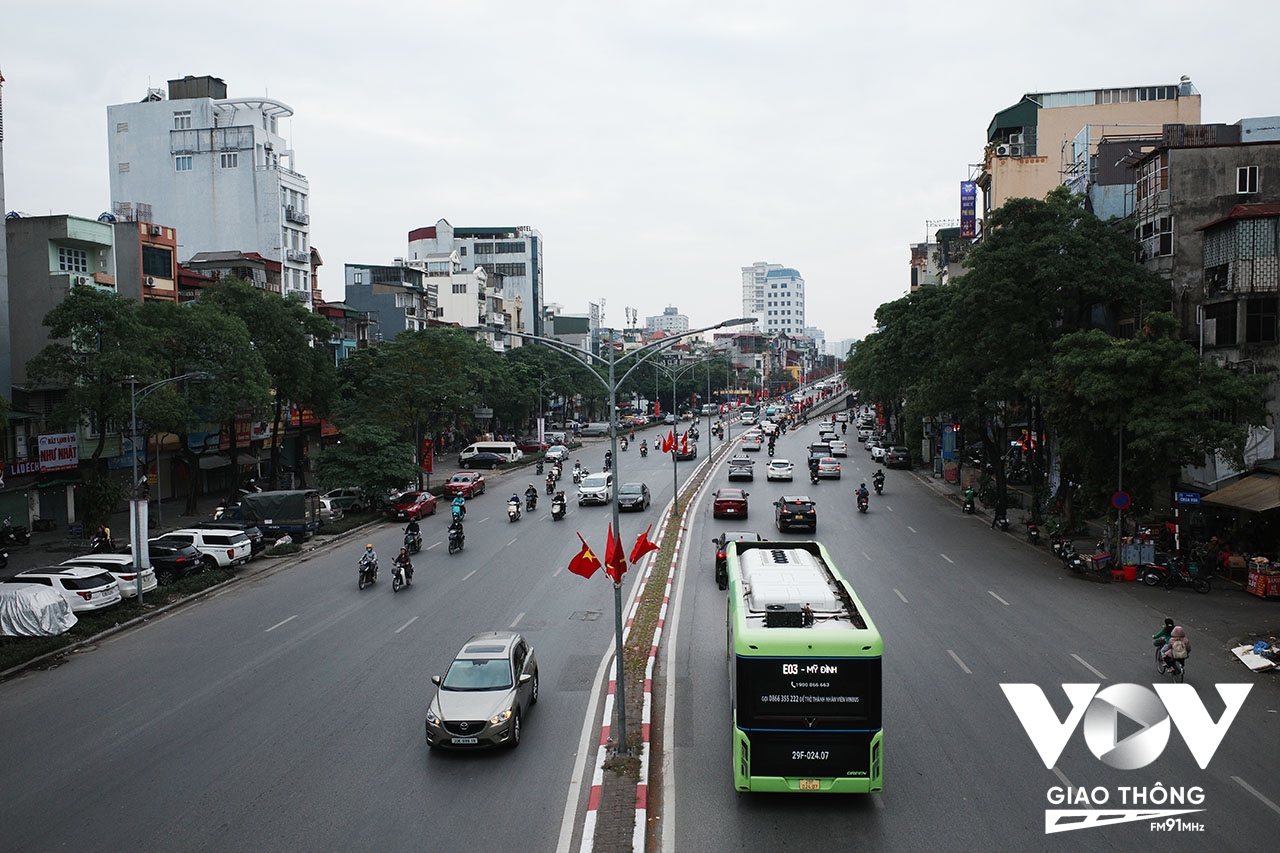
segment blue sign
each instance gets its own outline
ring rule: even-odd
[[[1128,507],[1130,503],[1130,497],[1128,493],[1122,491],[1118,491],[1112,495],[1112,503],[1114,508],[1121,510]]]
[[[976,182],[970,181],[962,181],[960,187],[960,237],[965,238],[971,238],[976,236]]]
[[[1175,495],[1177,503],[1181,504],[1196,505],[1200,504],[1201,498],[1200,494],[1195,492],[1176,492]]]

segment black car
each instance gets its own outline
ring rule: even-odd
[[[886,456],[885,467],[896,468],[894,467],[910,468],[910,454],[908,448],[904,446],[892,446]]]
[[[488,452],[480,452],[472,456],[463,463],[461,467],[465,469],[476,468],[481,468],[494,469],[508,461],[502,455]]]
[[[224,529],[235,530],[243,532],[249,537],[251,545],[251,555],[256,556],[267,548],[270,544],[259,527],[251,523],[227,520],[201,522],[192,526],[197,528],[208,529]]]
[[[727,543],[735,541],[762,541],[763,537],[756,533],[748,531],[727,531],[712,540],[716,548],[716,554],[714,563],[715,569],[715,577],[718,587],[723,590],[727,588]]]
[[[184,577],[204,571],[207,567],[202,554],[194,545],[152,541],[148,548],[149,561],[155,573],[157,581],[160,585],[168,585]],[[130,551],[130,547],[126,547],[126,552]]]
[[[650,492],[646,484],[633,482],[622,484],[617,491],[617,498],[619,511],[629,509],[642,511],[648,509],[651,501]]]
[[[812,532],[816,532],[816,510],[815,503],[807,496],[784,495],[775,502],[775,521],[777,528],[781,531],[786,531],[797,527],[806,529]]]
[[[728,479],[731,481],[738,479],[753,480],[754,461],[748,457],[742,456],[734,456],[729,460],[728,467]]]

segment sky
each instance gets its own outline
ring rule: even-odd
[[[1185,73],[1201,93],[1204,123],[1280,114],[1273,84],[1280,76],[1280,3],[1247,0],[1219,9],[1177,0],[1147,10],[1032,3],[685,0],[681,2],[395,2],[268,4],[228,0],[214,5],[65,2],[8,4],[0,28],[6,209],[94,217],[109,208],[106,107],[142,99],[148,88],[185,75],[221,77],[233,98],[269,95],[295,110],[281,127],[311,185],[311,241],[325,260],[320,275],[326,300],[341,300],[343,263],[386,263],[406,253],[408,231],[446,218],[457,227],[531,225],[545,238],[545,300],[576,314],[603,297],[607,323],[623,324],[625,306],[645,317],[673,304],[697,327],[741,315],[741,268],[760,260],[797,268],[807,281],[807,319],[833,341],[872,332],[876,307],[907,293],[910,244],[926,239],[926,221],[959,218],[959,182],[974,175],[991,117],[1027,92],[1174,84]]]

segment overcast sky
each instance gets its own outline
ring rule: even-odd
[[[109,208],[106,106],[143,99],[147,88],[187,74],[221,76],[231,98],[268,94],[296,111],[280,128],[296,149],[296,167],[310,179],[312,241],[326,262],[320,273],[326,299],[340,300],[343,263],[385,263],[405,253],[408,230],[446,218],[456,226],[531,225],[546,241],[546,300],[585,313],[587,300],[607,299],[606,320],[622,324],[624,305],[649,316],[674,303],[697,327],[741,314],[740,268],[759,260],[796,267],[808,282],[808,320],[833,340],[867,334],[876,307],[907,292],[909,244],[926,238],[925,220],[958,218],[958,186],[980,159],[990,118],[1026,92],[1176,83],[1186,73],[1201,92],[1205,123],[1280,113],[1274,83],[1280,76],[1280,2],[1238,2],[1219,7],[1189,1],[1127,6],[954,2],[578,2],[360,2],[168,4],[125,2],[9,3],[0,25],[0,69],[4,75],[6,208],[93,217]]]

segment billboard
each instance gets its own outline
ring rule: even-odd
[[[976,236],[976,182],[970,181],[962,181],[960,185],[960,237],[965,238],[972,238]]]

